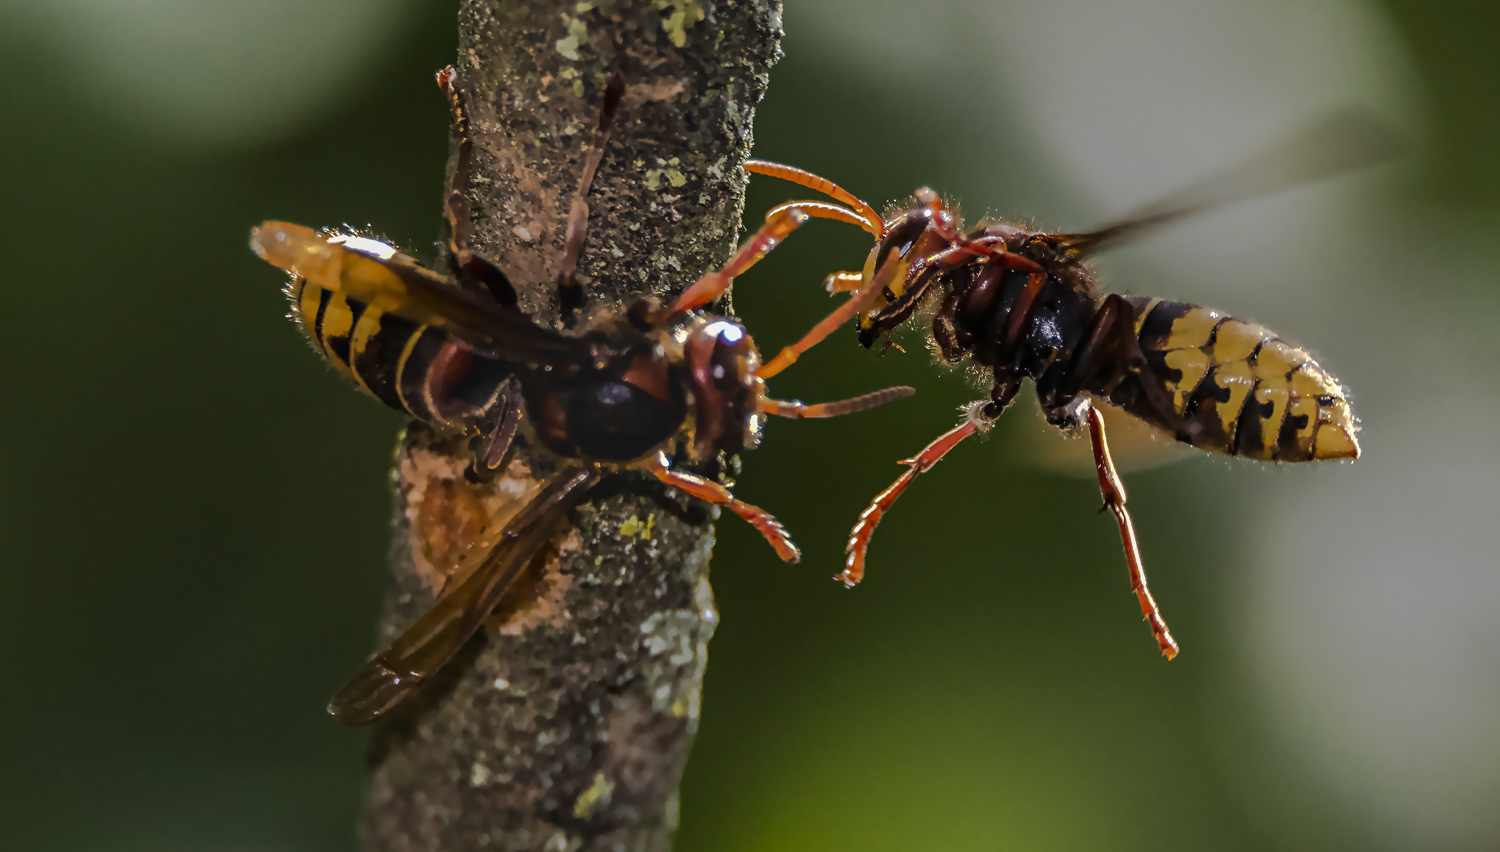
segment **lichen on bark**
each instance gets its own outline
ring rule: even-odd
[[[606,478],[501,607],[491,629],[469,643],[415,701],[376,730],[371,750],[372,778],[359,839],[366,850],[658,850],[668,848],[677,821],[676,789],[697,724],[707,645],[717,619],[708,579],[714,513],[628,473]],[[559,307],[553,290],[569,207],[609,76],[618,73],[626,85],[608,146],[589,195],[591,216],[579,273],[590,298],[586,310],[614,310],[640,297],[670,295],[725,261],[738,235],[753,115],[778,52],[781,4],[767,0],[582,0],[534,2],[471,0],[460,8],[457,69],[472,112],[476,162],[467,195],[474,212],[473,246],[506,270],[526,311],[543,323],[556,323]],[[423,554],[457,553],[495,505],[517,497],[550,462],[521,447],[505,478],[470,484],[454,473],[464,448],[414,429],[400,446],[391,593],[379,633],[383,646],[430,604],[437,579]]]

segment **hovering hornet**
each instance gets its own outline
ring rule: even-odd
[[[756,446],[766,416],[827,417],[862,411],[914,392],[900,386],[839,402],[811,405],[768,398],[764,381],[872,303],[873,296],[847,302],[801,340],[765,364],[741,323],[700,311],[808,217],[795,207],[779,209],[721,270],[705,275],[667,307],[645,300],[618,314],[596,317],[575,334],[563,334],[537,324],[518,309],[515,293],[501,269],[468,248],[469,210],[464,196],[473,157],[466,101],[451,66],[437,77],[449,99],[458,146],[457,165],[445,208],[453,275],[475,278],[490,295],[472,293],[382,241],[273,221],[252,230],[251,246],[262,258],[293,275],[288,291],[296,317],[316,348],[365,392],[442,434],[467,436],[477,473],[501,467],[522,424],[534,444],[551,453],[558,469],[507,527],[473,573],[445,591],[428,612],[362,669],[333,699],[329,710],[348,725],[369,724],[390,711],[439,670],[480,627],[513,581],[595,483],[610,471],[640,470],[699,499],[725,507],[752,523],[785,561],[795,562],[800,552],[772,514],[735,498],[719,482],[671,467],[674,454],[699,462]],[[583,302],[574,275],[587,228],[588,195],[624,86],[614,79],[606,90],[601,115],[572,205],[557,290],[566,317]],[[894,261],[874,279],[882,287],[893,282],[898,266]]]
[[[837,202],[797,201],[774,208],[771,216],[795,207],[810,215],[858,225],[876,240],[862,272],[835,272],[824,281],[829,292],[869,288],[894,262],[899,269],[858,320],[859,340],[868,348],[926,306],[932,306],[931,344],[948,365],[968,361],[991,385],[990,398],[967,405],[964,421],[903,463],[909,469],[866,507],[847,542],[847,565],[838,578],[851,587],[861,581],[874,528],[912,481],[965,439],[990,427],[1030,378],[1048,422],[1070,433],[1087,424],[1101,494],[1119,529],[1135,595],[1164,656],[1171,660],[1179,650],[1149,590],[1121,481],[1114,468],[1098,403],[1108,404],[1198,449],[1277,463],[1359,458],[1358,427],[1343,386],[1305,351],[1263,327],[1199,305],[1156,298],[1103,294],[1084,260],[1103,247],[1217,205],[1309,181],[1386,156],[1390,137],[1358,115],[1337,115],[1240,166],[1138,211],[1117,224],[1091,232],[1052,234],[986,218],[969,232],[931,189],[919,189],[905,209],[883,219],[871,206],[829,180],[793,167],[752,159],[746,170],[788,180],[827,195]]]

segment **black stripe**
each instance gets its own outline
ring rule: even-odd
[[[446,338],[441,333],[429,328],[423,332],[396,378],[396,382],[408,412],[414,417],[425,422],[432,422],[437,419],[437,413],[430,409],[425,391],[428,374],[433,360],[440,351]]]
[[[1174,323],[1199,306],[1192,304],[1163,300],[1156,305],[1141,324],[1138,339],[1143,352],[1156,351],[1166,351]]]
[[[1242,455],[1247,437],[1251,438],[1251,446],[1257,455],[1261,452],[1261,444],[1263,436],[1263,425],[1267,418],[1275,411],[1275,403],[1271,401],[1260,403],[1256,401],[1255,393],[1262,381],[1258,379],[1246,397],[1240,414],[1236,422],[1236,431],[1231,444],[1230,455]]]
[[[1276,446],[1273,456],[1276,460],[1285,461],[1308,461],[1313,457],[1311,453],[1301,454],[1298,442],[1298,433],[1309,425],[1310,416],[1306,414],[1292,415],[1290,408],[1291,401],[1289,398],[1287,414],[1283,419]]]
[[[1230,321],[1233,318],[1225,317],[1217,322],[1212,329],[1205,344],[1200,348],[1205,349],[1212,348],[1215,344],[1218,331],[1222,325]]]
[[[1184,377],[1182,370],[1168,366],[1166,362],[1167,353],[1158,351],[1144,353],[1149,372],[1160,380],[1168,390],[1181,387]],[[1197,388],[1183,388],[1184,392],[1190,393]]]
[[[1184,426],[1192,432],[1189,443],[1202,449],[1232,454],[1234,450],[1234,434],[1226,432],[1222,419],[1218,416],[1218,406],[1222,406],[1232,399],[1231,388],[1221,387],[1217,380],[1218,365],[1213,365],[1207,372],[1199,386],[1189,398],[1184,415]],[[1219,404],[1211,414],[1203,410],[1203,403],[1210,398]],[[1231,424],[1231,430],[1237,424]]]
[[[407,341],[417,332],[418,324],[392,313],[379,315],[376,329],[353,354],[352,368],[361,378],[369,390],[384,403],[399,411],[406,411],[396,385],[396,370]],[[355,325],[366,306],[360,305]],[[350,344],[346,338],[345,348]]]
[[[1146,328],[1145,324],[1160,306],[1165,303],[1165,300],[1157,300],[1153,305],[1151,297],[1132,296],[1124,298],[1134,308],[1139,326],[1143,333]],[[1143,314],[1140,312],[1150,304],[1150,311]]]
[[[347,334],[324,338],[325,346],[332,356],[353,368],[350,350],[351,339],[367,304],[346,298],[346,303],[351,313],[349,330]]]
[[[1247,362],[1254,365],[1262,348],[1268,343],[1280,339],[1273,336],[1271,337],[1262,338],[1247,358]]]
[[[319,304],[315,315],[313,326],[310,330],[313,338],[321,345],[323,345],[322,326],[326,309],[331,299],[331,291],[320,287],[319,294]]]
[[[1230,397],[1229,389],[1220,387],[1216,380],[1218,365],[1212,365],[1208,370],[1186,403],[1183,414],[1184,418],[1192,418],[1196,416],[1203,402],[1211,397],[1221,404],[1229,401]]]

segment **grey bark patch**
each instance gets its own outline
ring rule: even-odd
[[[485,633],[471,642],[408,708],[377,729],[371,744],[372,776],[359,841],[365,850],[663,850],[677,825],[677,787],[698,720],[708,641],[718,620],[707,579],[713,536],[707,513],[673,511],[629,490],[579,508],[575,532],[559,531],[547,571],[566,577],[549,619],[534,619],[515,635]],[[626,83],[613,134],[589,196],[591,217],[579,274],[588,294],[587,310],[614,310],[644,296],[673,294],[726,260],[738,237],[754,109],[779,51],[780,3],[688,0],[528,2],[465,2],[459,13],[458,70],[473,111],[476,163],[467,193],[474,210],[474,246],[507,271],[527,312],[547,323],[559,317],[553,282],[561,256],[567,213],[609,74],[617,69]],[[398,505],[388,608],[378,633],[382,644],[393,638],[433,600],[413,565],[403,506]],[[547,465],[520,448],[521,463],[536,471]],[[447,188],[434,187],[435,210]]]

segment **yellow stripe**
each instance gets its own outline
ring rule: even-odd
[[[1264,345],[1257,356],[1255,366],[1257,376],[1264,380],[1279,379],[1284,384],[1291,371],[1311,359],[1306,352],[1288,345],[1281,341],[1271,340]]]
[[[1162,348],[1169,350],[1188,348],[1201,349],[1207,345],[1215,327],[1226,318],[1224,314],[1214,310],[1200,306],[1194,306],[1185,314],[1174,321],[1166,345]]]
[[[1135,325],[1135,336],[1139,339],[1144,323],[1153,310],[1162,300],[1161,298],[1153,297],[1140,310],[1137,315]]]
[[[1337,397],[1341,396],[1341,388],[1336,382],[1316,365],[1311,362],[1307,362],[1290,376],[1292,393],[1301,397],[1311,397],[1325,395]]]
[[[322,289],[308,284],[305,279],[298,279],[296,304],[299,315],[300,322],[306,334],[313,339],[314,343],[321,349],[323,344],[317,338],[316,323],[317,313]]]
[[[1163,376],[1164,382],[1174,395],[1174,408],[1179,415],[1183,414],[1187,403],[1208,372],[1210,365],[1209,357],[1199,349],[1180,349],[1167,352],[1164,356],[1164,362],[1167,367],[1181,372],[1181,379],[1175,382]]]
[[[351,365],[356,361],[363,352],[370,340],[380,330],[380,320],[385,312],[370,304],[361,315],[357,324],[351,336],[349,349]],[[362,389],[371,395],[379,398],[377,394],[369,387],[364,378],[358,371],[351,369],[351,373]]]
[[[1261,443],[1256,458],[1272,459],[1279,443],[1280,431],[1287,412],[1290,396],[1285,379],[1262,379],[1256,388],[1254,396],[1256,403],[1262,407],[1268,403],[1272,405],[1272,412],[1268,415],[1257,415],[1260,421]],[[1247,451],[1251,448],[1241,447]]]
[[[1297,452],[1297,461],[1314,457],[1313,444],[1313,437],[1318,428],[1319,410],[1316,400],[1309,398],[1298,398],[1294,395],[1288,406],[1287,416],[1292,418],[1305,417],[1306,421],[1304,426],[1296,431],[1292,448]]]
[[[1257,324],[1234,320],[1230,320],[1219,325],[1213,348],[1214,359],[1219,363],[1246,360],[1264,340],[1273,336],[1268,330]]]
[[[428,325],[421,325],[409,337],[398,360],[395,372],[395,389],[398,396],[407,412],[420,419],[420,416],[404,395],[402,388],[404,383],[403,378],[408,361],[417,343],[428,328]]]
[[[1249,365],[1243,362],[1218,365],[1214,375],[1216,385],[1229,391],[1229,399],[1221,404],[1216,399],[1211,401],[1215,413],[1219,418],[1226,444],[1226,451],[1235,446],[1238,422],[1247,398],[1255,384],[1255,379]]]
[[[323,318],[320,328],[320,343],[329,360],[344,374],[359,381],[350,364],[346,363],[339,358],[328,344],[330,338],[345,337],[349,335],[353,322],[353,314],[343,293],[333,292],[323,314]]]

